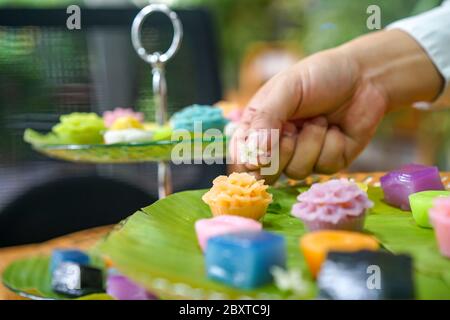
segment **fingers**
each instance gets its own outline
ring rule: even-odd
[[[305,122],[300,132],[297,137],[295,148],[295,150],[291,159],[285,169],[285,172],[287,176],[293,179],[303,179],[313,172],[316,163],[320,155],[326,136],[328,124],[326,118],[322,117],[319,117],[312,120]]]
[[[276,182],[290,161],[293,155],[296,146],[297,136],[297,129],[295,125],[291,123],[287,122],[283,127],[280,140],[279,148],[278,152],[272,152],[271,157],[271,162],[270,166],[276,166],[274,169],[276,173],[269,175],[265,175],[261,177],[265,180],[267,184],[272,184]],[[276,156],[279,159],[275,159]]]
[[[327,174],[331,174],[337,172],[342,169],[346,167],[346,163],[344,154],[345,150],[345,137],[338,127],[334,126],[328,129],[320,155],[313,171],[317,173]]]
[[[280,141],[271,141],[271,134],[270,130],[281,130],[284,124],[298,107],[301,100],[301,86],[297,85],[300,80],[296,72],[289,71],[279,74],[267,82],[255,95],[249,103],[243,114],[240,126],[233,136],[230,145],[231,149],[230,151],[231,159],[235,162],[243,163],[241,156],[248,151],[255,151],[258,155],[256,163],[246,163],[247,170],[254,170],[262,166],[266,159],[270,157],[271,147],[275,145],[279,145]],[[247,151],[242,150],[242,145],[247,145]],[[253,150],[260,147],[262,150]]]

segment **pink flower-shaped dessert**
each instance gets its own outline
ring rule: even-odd
[[[144,120],[144,114],[140,112],[135,112],[133,109],[129,108],[117,108],[111,111],[105,111],[103,114],[103,118],[105,126],[108,128],[119,118],[129,116],[127,117],[132,117],[136,119],[141,122],[145,121]]]
[[[195,224],[195,228],[199,244],[203,251],[206,249],[206,245],[209,238],[220,235],[237,232],[248,231],[258,231],[262,230],[262,224],[255,220],[238,216],[228,215],[221,215],[208,219],[204,219],[198,220]]]
[[[445,198],[438,198],[433,202],[434,206],[429,211],[430,218],[435,230],[436,238],[438,242],[441,253],[445,256],[450,258],[450,196]]]
[[[323,229],[335,229],[359,231],[362,230],[365,217],[366,209],[370,208],[374,205],[368,198],[366,193],[356,184],[345,179],[332,180],[322,183],[313,184],[309,190],[299,195],[297,199],[299,202],[292,207],[292,215],[300,218],[311,231]]]

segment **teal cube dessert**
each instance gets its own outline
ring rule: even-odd
[[[272,268],[276,266],[285,268],[286,262],[286,249],[284,237],[275,234],[263,231],[256,232],[248,232],[232,233],[213,237],[208,240],[205,255],[207,274],[209,278],[240,289],[253,289],[269,283],[273,281]]]
[[[82,265],[89,265],[90,261],[90,257],[86,254],[80,250],[68,249],[57,249],[52,252],[50,267],[50,272],[53,273],[55,269],[59,267],[63,263],[71,262],[72,263],[76,263]]]

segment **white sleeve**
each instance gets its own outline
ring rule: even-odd
[[[450,0],[446,0],[441,6],[417,16],[405,19],[395,22],[387,27],[387,29],[400,29],[406,32],[414,38],[423,48],[427,52],[431,59],[446,81],[444,90],[438,99],[432,103],[418,102],[415,107],[423,109],[436,109],[450,107]]]

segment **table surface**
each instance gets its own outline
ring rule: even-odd
[[[78,248],[82,250],[85,250],[91,247],[105,235],[112,230],[113,226],[105,226],[97,228],[81,231],[54,239],[43,243],[19,246],[0,249],[0,276],[4,269],[13,261],[27,256],[39,254],[50,254],[54,248]],[[331,176],[321,176],[320,180],[325,180],[338,177],[344,177],[353,178],[358,181],[365,181],[372,184],[376,183],[384,173],[380,172],[372,173],[364,173],[342,174]],[[19,296],[6,289],[0,282],[0,300],[7,300],[24,299]],[[442,180],[448,190],[450,187],[450,172],[441,173]]]

